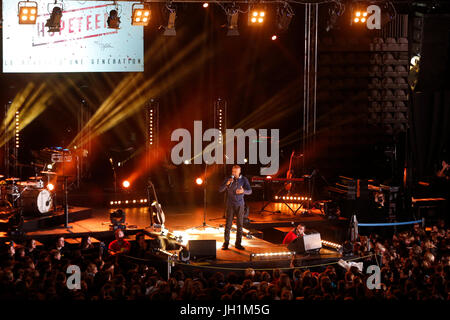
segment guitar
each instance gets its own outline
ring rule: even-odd
[[[153,215],[155,218],[155,223],[157,224],[164,225],[165,219],[165,215],[162,209],[161,205],[158,200],[155,188],[152,182],[149,179],[148,184],[149,182],[148,193],[148,198],[151,208],[155,208],[151,210],[151,225],[153,225]],[[150,202],[149,189],[151,188],[153,192],[154,201],[151,203]]]

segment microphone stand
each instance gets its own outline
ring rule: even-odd
[[[193,228],[198,229],[210,227],[211,228],[219,229],[219,228],[215,226],[209,225],[206,223],[207,215],[207,170],[208,164],[206,163],[205,162],[204,179],[203,198],[203,208],[204,206],[203,215],[203,221],[202,225]]]

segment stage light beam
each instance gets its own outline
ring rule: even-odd
[[[202,185],[204,181],[203,180],[201,177],[197,177],[195,181],[197,185]]]

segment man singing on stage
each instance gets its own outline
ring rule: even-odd
[[[226,223],[224,239],[224,243],[221,250],[227,250],[229,245],[231,226],[232,228],[233,217],[236,216],[237,223],[237,232],[235,246],[237,250],[246,250],[241,244],[242,236],[243,219],[245,206],[244,199],[244,195],[249,195],[253,192],[247,178],[241,175],[241,167],[235,164],[232,169],[232,173],[231,177],[225,179],[219,188],[219,192],[222,192],[226,190],[227,194],[226,209]]]

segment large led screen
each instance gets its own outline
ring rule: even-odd
[[[8,73],[78,72],[135,72],[143,71],[144,66],[143,57],[143,26],[131,26],[132,2],[117,2],[119,15],[121,20],[120,29],[109,29],[107,22],[109,12],[115,8],[112,2],[82,1],[64,1],[60,32],[49,32],[45,25],[54,6],[53,1],[37,1],[38,7],[38,14],[35,24],[19,24],[18,10],[18,0],[3,0],[3,72]]]

